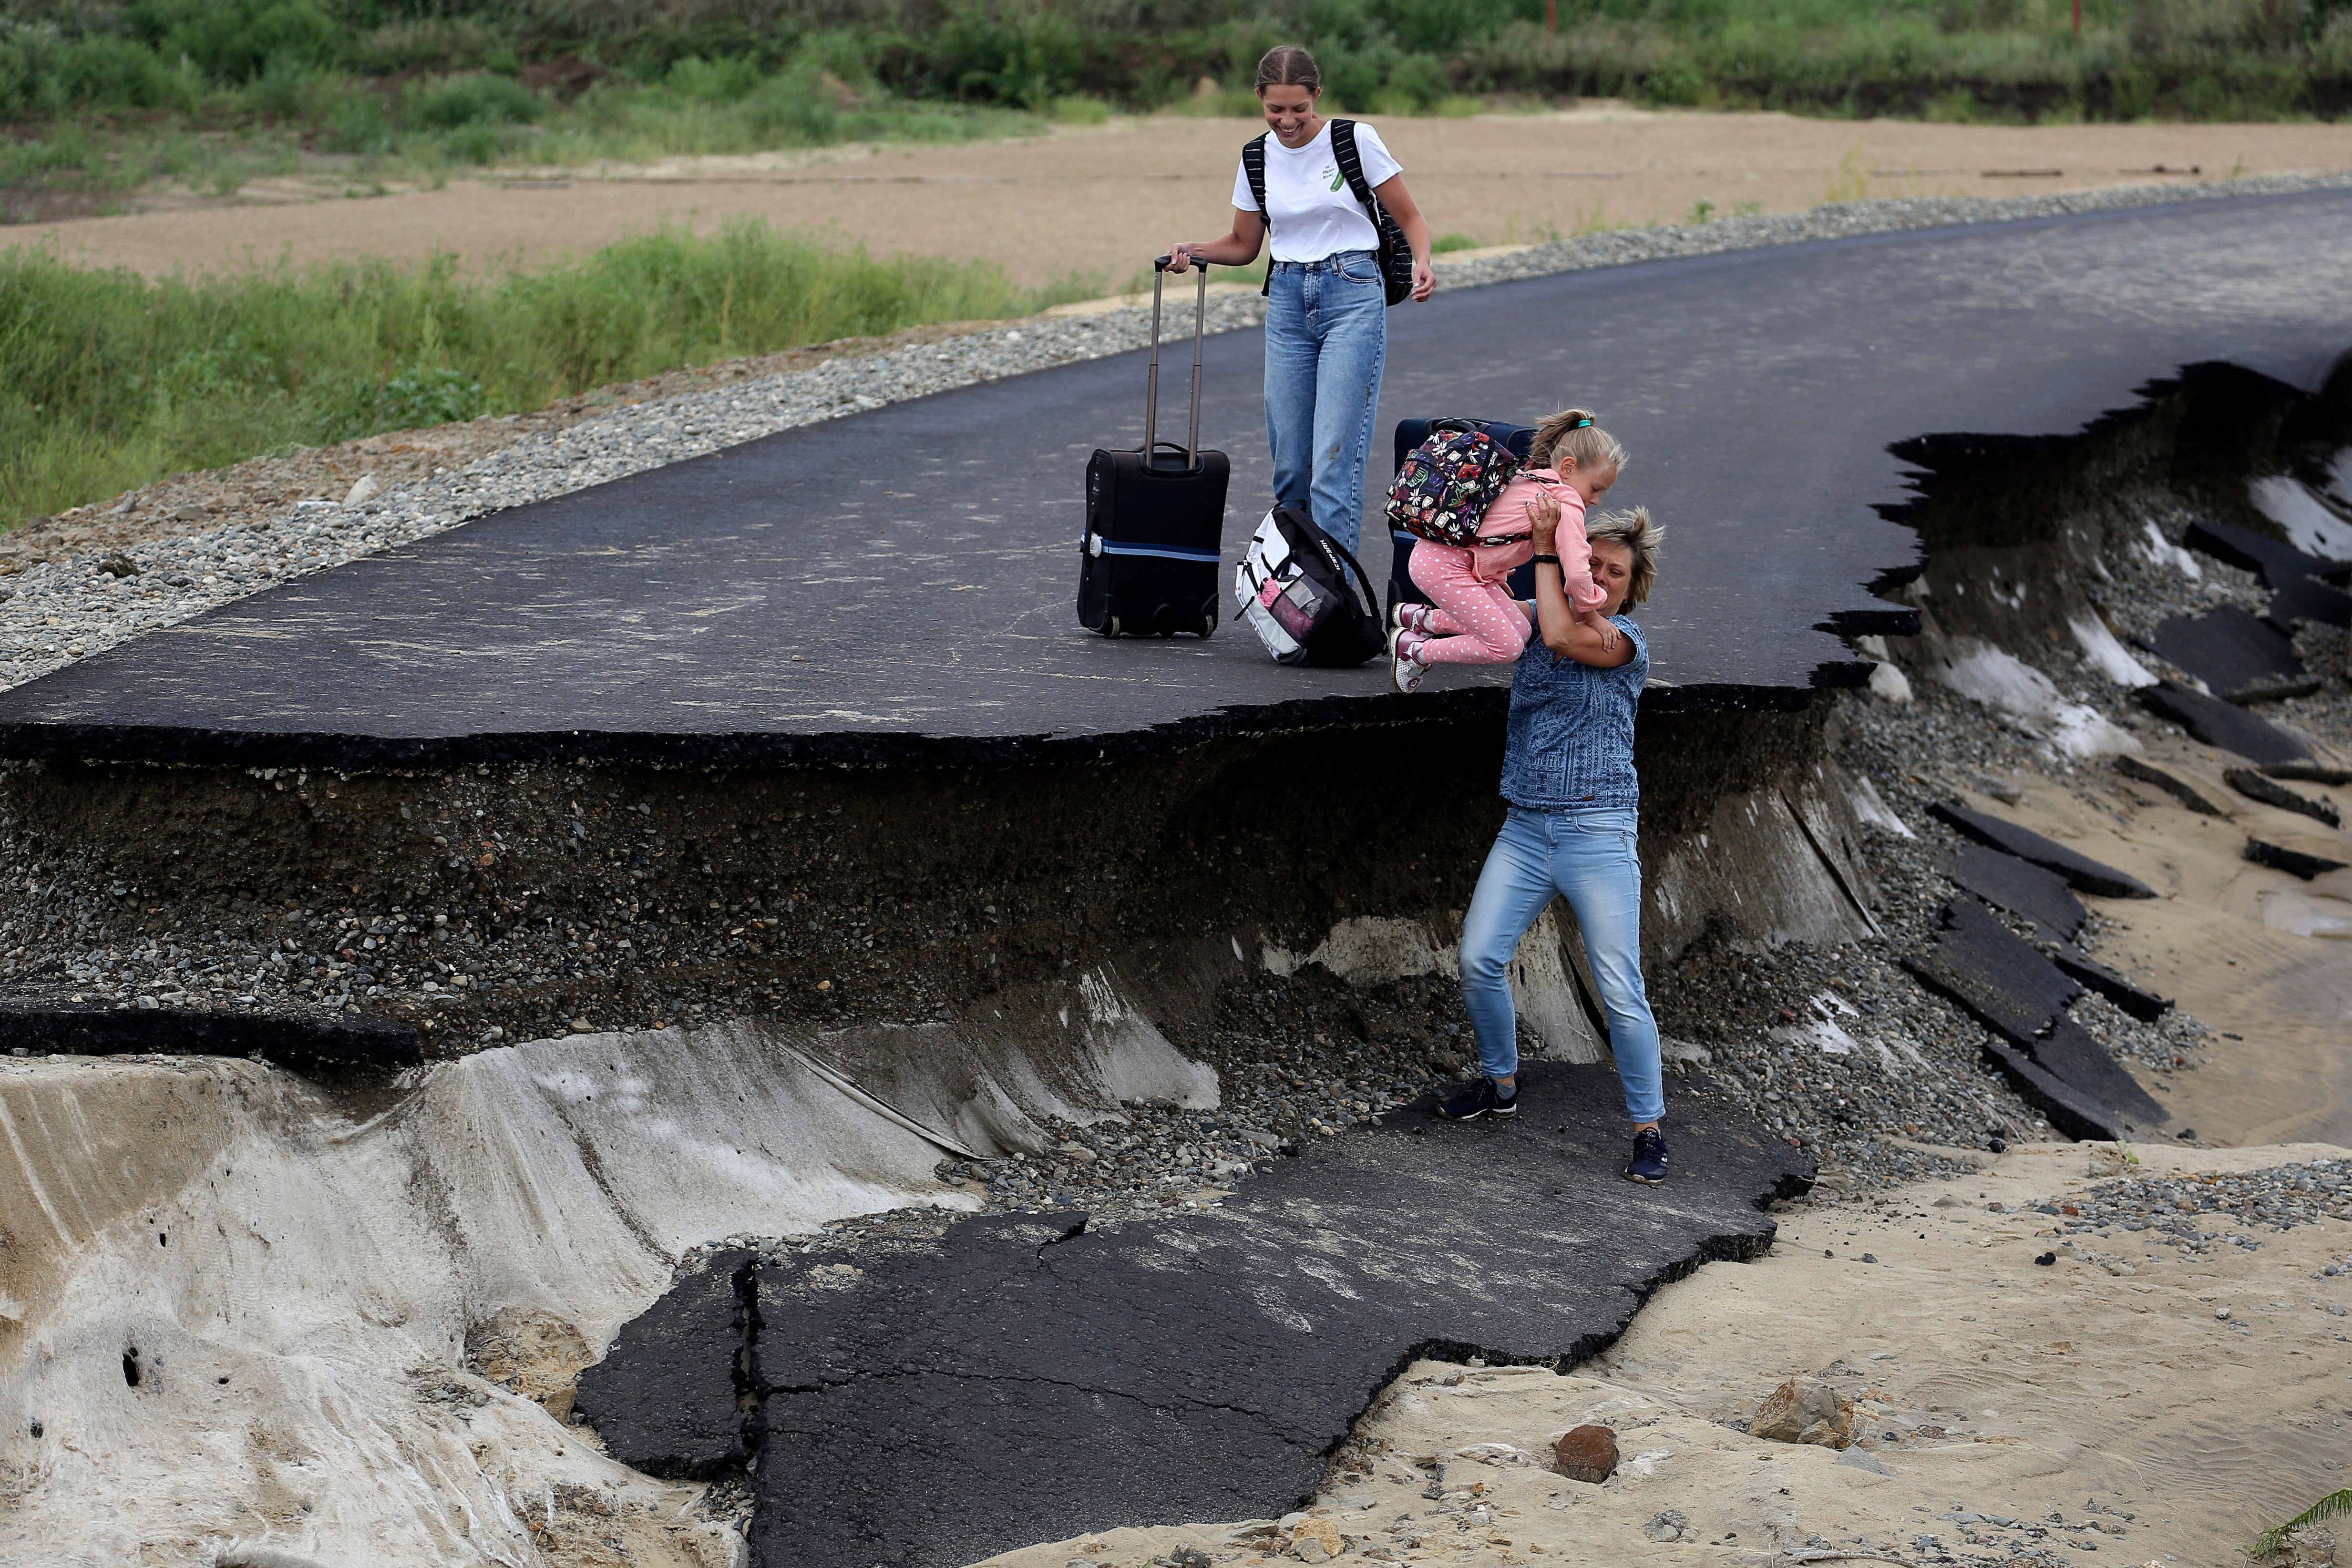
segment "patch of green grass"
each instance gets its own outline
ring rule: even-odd
[[[1013,318],[1103,291],[1099,278],[1073,277],[1039,290],[1019,287],[993,264],[892,256],[819,245],[744,221],[706,238],[670,230],[624,241],[571,265],[481,277],[462,272],[450,256],[414,268],[368,261],[162,281],[68,266],[47,249],[0,250],[0,527],[108,496],[174,471],[217,466],[292,445],[320,444],[414,424],[531,409],[590,388],[710,361],[943,321]]]
[[[1433,254],[1442,254],[1480,248],[1482,243],[1475,236],[1459,233],[1448,233],[1433,239],[1431,246]]]

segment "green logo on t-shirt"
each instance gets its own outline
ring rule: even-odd
[[[1335,171],[1332,176],[1329,190],[1336,193],[1340,189],[1344,182],[1344,175]]]

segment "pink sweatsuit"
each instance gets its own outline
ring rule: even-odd
[[[1426,539],[1417,541],[1409,558],[1410,576],[1437,607],[1430,618],[1431,634],[1412,655],[1421,663],[1501,664],[1518,659],[1533,629],[1512,598],[1503,580],[1535,554],[1527,507],[1541,495],[1553,496],[1561,508],[1555,546],[1568,599],[1575,610],[1593,610],[1605,602],[1606,593],[1592,581],[1583,497],[1550,469],[1523,470],[1491,505],[1481,525],[1482,544],[1454,548]]]

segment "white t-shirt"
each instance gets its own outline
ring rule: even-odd
[[[1377,250],[1380,237],[1364,207],[1356,199],[1341,173],[1332,144],[1332,132],[1328,121],[1310,142],[1294,151],[1269,131],[1265,138],[1266,197],[1265,214],[1270,223],[1274,260],[1311,263],[1342,251]],[[1355,140],[1368,187],[1375,189],[1403,171],[1370,124],[1355,121]],[[1238,164],[1233,205],[1244,213],[1257,210],[1245,167]]]

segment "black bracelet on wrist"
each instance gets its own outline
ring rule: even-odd
[[[1541,563],[1560,564],[1560,558],[1555,554],[1545,554],[1538,553],[1531,558],[1534,562]]]

